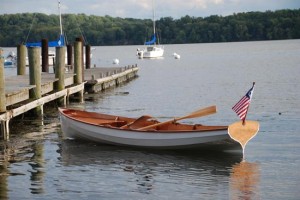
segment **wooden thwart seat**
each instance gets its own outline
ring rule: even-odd
[[[99,125],[107,126],[119,128],[127,124],[127,122],[125,121],[112,121],[114,122],[100,123]]]
[[[150,125],[155,123],[158,122],[154,120],[150,120],[148,119],[153,119],[153,117],[146,115],[144,115],[131,122],[119,128],[124,129],[136,129]]]

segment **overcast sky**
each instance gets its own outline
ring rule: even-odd
[[[163,17],[172,17],[176,19],[186,15],[197,17],[206,17],[212,15],[218,15],[225,16],[241,12],[274,10],[285,9],[300,9],[300,0],[155,0],[156,19]],[[61,4],[61,13],[83,13],[87,15],[95,15],[100,16],[109,15],[113,17],[130,18],[136,18],[147,19],[152,18],[152,0],[60,0]],[[9,14],[30,12],[31,13],[36,12],[48,14],[58,14],[58,0],[0,0],[0,14]]]

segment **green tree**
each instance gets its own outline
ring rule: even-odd
[[[216,15],[209,16],[204,18],[200,17],[195,18],[187,15],[178,19],[174,19],[171,17],[165,17],[156,21],[160,42],[164,44],[181,43],[220,42],[243,41],[268,40],[289,39],[300,39],[300,9],[285,9],[274,11],[238,13],[224,17]],[[142,44],[151,38],[153,32],[151,19],[143,19],[123,18],[107,16],[100,16],[81,14],[64,14],[62,17],[64,32],[67,38],[67,42],[71,43],[78,37],[84,36],[86,42],[92,45],[133,45]],[[56,40],[60,33],[59,17],[56,15],[48,15],[41,13],[23,13],[19,14],[6,14],[0,15],[0,46],[16,46],[21,43],[41,41],[41,39]]]

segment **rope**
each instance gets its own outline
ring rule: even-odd
[[[88,44],[88,42],[83,32],[79,26],[78,24],[78,27],[82,36],[83,36],[84,42],[84,44]]]
[[[22,44],[27,43],[28,38],[31,32],[35,18],[37,13],[34,13],[34,16],[32,22],[30,26],[30,28],[25,41],[25,42]]]

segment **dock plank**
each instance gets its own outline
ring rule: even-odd
[[[111,67],[97,68],[97,67],[84,70],[84,80],[86,83],[86,92],[94,93],[118,85],[119,83],[131,78],[127,76],[134,67],[130,69],[129,67],[126,68],[117,66],[119,67]],[[10,76],[5,78],[5,88],[6,102],[6,106],[10,106],[24,101],[29,100],[29,91],[35,87],[35,85],[29,85],[29,75],[17,75],[15,76]],[[57,80],[54,73],[48,73],[42,72],[41,77],[41,92],[42,96],[46,95],[54,91],[54,85]],[[75,74],[71,71],[65,73],[65,87],[69,87],[74,85],[74,78]],[[134,71],[138,71],[136,65]]]

